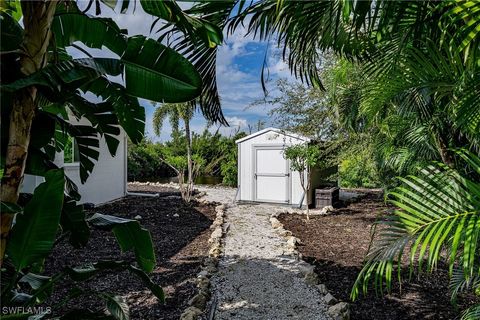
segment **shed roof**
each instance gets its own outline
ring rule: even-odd
[[[237,140],[235,142],[238,144],[253,138],[264,134],[272,131],[282,135],[288,136],[297,139],[302,140],[306,142],[310,142],[310,138],[300,135],[283,130],[276,128],[271,127],[264,129]]]

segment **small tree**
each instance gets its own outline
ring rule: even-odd
[[[184,181],[183,176],[184,174],[183,161],[180,156],[172,157],[167,157],[164,161],[176,171],[179,181],[182,197],[188,203],[191,199],[195,179],[194,175],[198,175],[200,163],[195,164],[196,168],[194,168],[194,164],[192,156],[192,143],[190,127],[190,122],[193,117],[194,110],[191,103],[177,103],[175,104],[163,104],[155,110],[153,118],[153,125],[155,133],[159,137],[163,123],[166,117],[169,117],[173,129],[172,138],[180,136],[179,122],[180,118],[184,123],[184,127],[186,142],[186,159],[185,163],[188,175],[186,188],[184,188]]]
[[[189,160],[183,156],[175,155],[169,155],[162,159],[168,166],[174,170],[177,175],[181,194],[182,198],[185,202],[189,203],[192,198],[194,187],[194,182],[200,172],[200,168],[204,166],[205,161],[202,157],[197,154],[193,154]],[[185,173],[187,170],[188,178],[185,182]]]
[[[320,148],[316,145],[302,144],[298,144],[287,147],[284,152],[284,158],[290,161],[290,170],[299,172],[301,185],[304,192],[304,195],[308,197],[311,185],[310,172],[310,168],[317,165],[319,161],[320,155]],[[309,208],[307,203],[306,213],[307,215],[307,220],[309,220]]]

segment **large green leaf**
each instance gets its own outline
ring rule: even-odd
[[[203,41],[199,41],[200,35],[196,32],[185,32],[184,23],[174,21],[166,24],[157,31],[161,33],[161,37],[157,40],[161,42],[165,39],[171,39],[171,47],[186,57],[197,69],[202,77],[203,84],[201,97],[198,101],[203,114],[207,119],[213,122],[227,123],[222,113],[219,95],[217,88],[216,62],[218,46],[213,47]],[[202,2],[195,5],[184,13],[182,15],[188,14],[197,17],[202,20],[218,26],[223,29],[237,4],[235,1],[216,1],[212,2]],[[145,5],[152,6],[158,5],[158,2],[152,3],[145,1]]]
[[[160,102],[184,102],[192,100],[199,96],[202,86],[202,80],[200,74],[188,60],[173,50],[151,39],[148,39],[142,36],[135,36],[128,39],[128,44],[127,49],[121,59],[125,66],[125,75],[126,89],[127,93],[139,97],[153,101]]]
[[[15,81],[6,85],[1,86],[2,91],[12,92],[24,88],[31,86],[42,86],[46,91],[45,93],[49,99],[54,100],[59,99],[58,94],[67,91],[71,92],[83,85],[92,81],[105,74],[118,72],[119,67],[115,65],[114,59],[97,59],[86,58],[74,60],[64,61],[55,64],[51,64],[39,71],[33,74]]]
[[[56,16],[52,27],[56,36],[57,46],[69,46],[75,41],[80,41],[89,47],[98,48],[106,46],[121,57],[125,67],[125,78],[127,93],[131,95],[159,102],[183,102],[192,100],[200,94],[202,83],[200,75],[189,61],[173,50],[153,40],[138,35],[127,39],[110,19],[103,19],[93,18],[74,10],[75,12],[60,13]]]
[[[146,272],[152,272],[156,264],[155,253],[151,236],[148,230],[141,227],[140,223],[136,220],[127,219],[113,216],[96,213],[88,219],[88,222],[97,227],[109,229],[113,231],[122,250],[124,251],[134,250],[137,262],[142,269]]]
[[[99,139],[97,130],[91,126],[87,125],[73,125],[60,118],[57,118],[57,122],[61,125],[63,132],[74,138],[78,147],[80,167],[80,178],[82,183],[84,183],[94,168],[95,163],[98,159],[99,155]]]
[[[104,293],[100,293],[99,296],[106,301],[106,305],[108,310],[113,317],[117,320],[128,320],[130,319],[129,314],[129,308],[127,303],[126,302],[123,298],[119,296],[115,296],[108,294]]]
[[[175,1],[167,1],[161,0],[155,1],[141,0],[140,2],[145,12],[160,18],[174,24],[178,29],[194,38],[196,43],[198,38],[206,47],[213,48],[222,43],[223,39],[222,29],[217,25],[199,17],[188,14],[179,7]],[[235,1],[230,1],[228,4],[235,5]]]
[[[0,14],[0,30],[1,32],[0,51],[9,51],[18,49],[23,39],[23,30],[16,20],[10,15],[3,11]]]
[[[52,24],[52,30],[55,36],[56,45],[60,47],[68,47],[76,41],[80,41],[92,48],[97,48],[101,49],[104,46],[120,56],[125,51],[127,43],[126,37],[112,19],[108,18],[94,18],[80,12],[75,9],[71,9],[71,11],[58,13],[54,18]]]
[[[134,143],[138,143],[143,139],[145,123],[145,112],[144,107],[140,106],[138,99],[127,94],[127,90],[119,84],[108,81],[107,79],[102,77],[93,82],[88,86],[84,88],[85,91],[89,91],[102,98],[106,104],[105,108],[112,108],[113,113],[117,116],[118,120],[122,127]],[[106,138],[108,143],[110,143],[109,138],[107,133]]]
[[[63,170],[50,170],[45,176],[45,182],[39,185],[36,189],[30,202],[25,206],[23,214],[18,214],[15,225],[12,229],[10,238],[7,245],[7,253],[17,270],[20,270],[47,256],[52,248],[60,219],[63,197],[65,180]]]
[[[19,281],[19,283],[27,283],[33,291],[32,294],[32,299],[23,305],[33,305],[38,303],[42,303],[44,301],[52,294],[53,290],[54,279],[51,277],[41,275],[32,273],[26,273]]]
[[[93,127],[97,129],[100,134],[104,137],[110,153],[114,157],[119,144],[117,137],[120,133],[119,122],[117,117],[114,113],[114,109],[112,104],[108,102],[93,103],[78,95],[73,95],[68,101],[70,108],[77,118],[84,117],[89,120]],[[135,117],[129,118],[129,122],[135,122]],[[127,105],[123,104],[117,104],[126,109]],[[140,127],[137,131],[144,131]],[[141,127],[143,122],[138,123]],[[137,140],[134,137],[133,141]]]
[[[88,241],[90,234],[90,230],[88,225],[86,221],[85,213],[82,205],[78,205],[73,199],[66,198],[62,209],[62,213],[60,221],[61,226],[63,232],[69,232],[69,241],[72,246],[76,248],[79,248],[85,245]]]

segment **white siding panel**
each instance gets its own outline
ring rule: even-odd
[[[245,142],[240,144],[241,152],[241,160],[240,158],[241,163],[240,167],[241,171],[240,178],[240,200],[249,201],[253,201],[253,182],[252,157],[249,140]]]
[[[100,143],[100,155],[98,161],[95,165],[94,169],[85,183],[81,185],[80,178],[79,164],[68,164],[64,167],[66,175],[76,183],[82,197],[80,202],[85,203],[87,202],[97,204],[103,203],[120,198],[125,196],[126,189],[125,172],[124,167],[126,159],[124,158],[125,152],[125,136],[123,131],[119,137],[121,142],[119,145],[116,156],[112,157],[103,138]]]
[[[126,192],[126,135],[122,129],[118,138],[120,142],[117,151],[116,156],[112,157],[109,152],[105,141],[102,137],[99,144],[99,158],[95,165],[94,169],[85,183],[81,185],[79,163],[65,164],[64,169],[66,174],[78,187],[81,198],[80,203],[90,203],[99,204],[114,200],[125,196]],[[39,177],[26,175],[22,187],[22,192],[31,192],[43,181],[43,177]],[[63,162],[62,155],[57,155],[56,164],[60,165],[57,160]],[[90,124],[87,120],[82,119],[81,124]],[[71,119],[70,123],[77,123],[77,121]]]

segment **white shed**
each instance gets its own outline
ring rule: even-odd
[[[70,157],[72,161],[66,163],[64,153],[57,153],[55,160],[56,165],[64,168],[65,173],[78,187],[81,198],[80,203],[92,203],[96,205],[124,197],[127,192],[127,138],[125,132],[121,129],[120,135],[116,137],[120,142],[115,157],[112,157],[109,151],[104,138],[101,138],[99,142],[99,157],[92,172],[84,184],[81,183],[80,176],[80,164],[74,156]],[[25,175],[21,192],[32,193],[37,186],[44,181],[43,177],[29,175]],[[68,121],[73,124],[79,124],[90,125],[89,121],[83,118],[79,121],[72,117]]]
[[[308,197],[304,195],[300,182],[300,176],[298,172],[293,172],[290,170],[289,161],[284,158],[283,154],[286,147],[292,145],[308,143],[311,142],[309,138],[274,128],[268,128],[247,136],[236,141],[238,149],[238,185],[237,200],[248,202],[261,202],[287,204],[298,206],[302,203],[303,207],[307,205]]]

